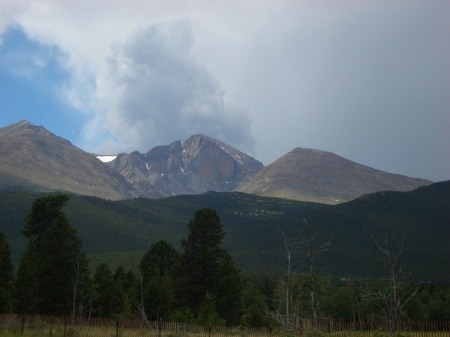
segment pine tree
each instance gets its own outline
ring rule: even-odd
[[[94,272],[93,282],[96,293],[95,298],[93,302],[93,314],[98,317],[107,318],[111,317],[112,314],[117,314],[121,312],[115,312],[114,304],[115,292],[116,288],[115,283],[110,267],[106,263],[102,263],[97,266]]]
[[[173,246],[165,241],[159,241],[151,246],[148,251],[144,255],[139,266],[140,272],[144,279],[144,284],[148,282],[152,278],[156,276],[160,278],[164,277],[167,272],[170,276],[171,275],[179,257],[179,253],[175,250]]]
[[[14,292],[14,312],[21,314],[39,314],[39,304],[41,301],[39,290],[39,280],[40,274],[39,267],[37,263],[39,261],[37,248],[35,242],[29,239],[25,250],[21,257],[18,267],[15,283]]]
[[[61,209],[69,201],[69,197],[66,195],[54,195],[50,196],[46,196],[38,198],[33,201],[31,212],[25,217],[26,224],[21,232],[25,237],[33,239],[35,243],[39,246],[41,237],[42,235],[51,224],[53,220],[61,216],[65,216]]]
[[[143,305],[147,319],[152,320],[164,319],[168,320],[172,312],[174,305],[174,291],[172,279],[174,269],[179,258],[179,253],[173,247],[173,246],[165,241],[159,241],[152,245],[144,255],[139,267],[143,282],[142,289],[140,285],[137,285],[136,293],[140,294],[143,290]]]
[[[224,321],[220,317],[217,311],[215,303],[213,297],[209,291],[207,291],[204,297],[199,309],[197,323],[205,326],[210,325],[217,326],[224,325]]]
[[[196,212],[193,219],[188,224],[189,232],[186,239],[183,239],[181,243],[183,250],[174,273],[174,280],[179,309],[184,308],[190,308],[197,317],[204,323],[206,315],[200,312],[205,305],[204,301],[210,298],[215,304],[215,313],[228,324],[235,324],[239,319],[242,313],[241,296],[242,288],[238,269],[234,265],[231,256],[221,246],[225,234],[223,231],[219,216],[214,210],[206,208]]]
[[[153,321],[159,320],[161,319],[167,321],[172,313],[174,305],[174,290],[171,276],[167,272],[163,277],[155,276],[149,279],[144,289],[144,302],[145,310],[148,320]]]
[[[11,304],[12,296],[11,296],[13,277],[13,271],[14,267],[11,261],[11,255],[10,246],[7,238],[4,232],[0,231],[0,314],[5,313],[12,313],[12,302]]]
[[[81,249],[81,241],[77,235],[77,231],[70,224],[66,216],[61,209],[70,198],[64,195],[38,197],[33,203],[31,212],[25,218],[27,222],[22,231],[25,236],[29,238],[28,244],[19,264],[16,286],[16,308],[18,312],[55,315],[79,313],[82,302],[86,297],[89,276],[88,261]]]
[[[184,307],[190,307],[193,311],[195,315],[198,311],[202,300],[207,292],[215,293],[215,289],[217,282],[217,271],[225,253],[221,246],[224,235],[218,214],[212,209],[205,208],[197,211],[188,225],[189,231],[187,238],[181,241],[183,252],[177,270],[177,287],[178,295]]]
[[[216,305],[219,316],[226,320],[226,325],[238,325],[243,313],[241,297],[243,288],[238,269],[234,265],[231,255],[228,253],[224,254],[224,258],[218,268],[217,273],[217,285],[214,296],[216,299]]]
[[[40,313],[48,315],[74,314],[72,310],[76,310],[77,305],[73,306],[74,299],[77,295],[74,291],[74,281],[78,283],[77,293],[81,292],[82,279],[86,278],[87,266],[87,259],[77,260],[80,256],[81,250],[81,241],[76,234],[76,229],[70,226],[69,222],[65,216],[59,215],[41,236],[41,240],[38,252],[38,264],[40,268],[39,275],[39,291],[41,299],[40,308]],[[80,269],[81,275],[76,274],[76,263],[81,263],[82,265]]]

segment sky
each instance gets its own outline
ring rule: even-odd
[[[450,0],[274,0],[216,1],[194,0],[76,0],[1,0],[0,5],[0,128],[26,119],[43,127],[86,151],[105,155],[137,151],[144,153],[156,146],[184,140],[195,134],[204,134],[227,143],[268,165],[296,147],[312,148],[331,152],[351,160],[383,171],[437,181],[450,180],[450,13]]]

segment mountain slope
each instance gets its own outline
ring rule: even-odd
[[[143,154],[136,152],[129,154],[120,154],[108,164],[123,176],[137,190],[141,190],[140,195],[144,197],[147,184],[153,186],[164,196],[170,196],[184,194],[199,194],[209,191],[216,191],[221,192],[230,191],[237,187],[239,183],[253,175],[263,167],[262,163],[222,142],[203,135],[195,135],[186,140],[183,144],[178,141],[166,146],[158,146]]]
[[[405,272],[411,271],[414,280],[433,280],[437,282],[450,282],[450,207],[450,181],[419,188],[410,192],[380,192],[364,196],[352,201],[336,205],[326,205],[250,195],[235,192],[229,193],[208,192],[202,195],[188,195],[157,199],[140,198],[115,201],[108,201],[93,197],[72,196],[64,210],[73,226],[77,228],[85,250],[99,262],[109,262],[114,269],[119,263],[136,268],[143,253],[153,243],[159,240],[166,240],[180,250],[180,240],[187,235],[187,225],[197,209],[208,207],[217,210],[226,233],[223,246],[231,252],[238,266],[248,272],[277,273],[282,266],[284,245],[279,229],[284,230],[288,238],[298,237],[302,227],[302,219],[306,219],[312,228],[315,237],[312,243],[314,247],[330,240],[332,244],[327,252],[319,255],[315,261],[315,270],[321,274],[349,277],[379,276],[383,274],[382,266],[372,258],[377,249],[368,231],[379,239],[388,232],[392,250],[396,249],[404,236],[404,247],[399,261]],[[38,196],[27,193],[9,192],[0,192],[0,229],[8,235],[16,261],[26,242],[20,231],[24,224],[23,218],[30,210],[32,200]],[[293,262],[303,261],[295,265],[295,272],[304,272],[304,255],[298,248],[293,251]]]
[[[332,204],[351,200],[364,194],[380,191],[407,191],[432,183],[428,180],[411,178],[405,176],[383,172],[351,161],[329,152],[310,149],[296,148],[284,156],[264,168],[237,188],[236,191],[260,195],[286,198]]]
[[[158,146],[145,153],[134,152],[129,154],[121,153],[110,162],[104,163],[65,140],[49,132],[41,126],[35,126],[25,120],[16,124],[0,129],[0,189],[39,191],[66,191],[83,195],[90,195],[113,200],[141,197],[156,198],[187,194],[199,194],[209,191],[227,192],[233,190],[253,194],[333,204],[354,199],[362,194],[388,190],[406,191],[432,183],[427,180],[411,178],[379,171],[356,163],[324,151],[297,148],[266,167],[253,158],[219,141],[203,135],[192,136],[183,143],[177,141],[165,146]]]
[[[432,280],[446,283],[450,281],[450,180],[415,189],[409,192],[381,192],[365,195],[347,203],[326,207],[302,215],[318,231],[315,243],[326,242],[333,232],[332,240],[334,247],[330,249],[330,254],[323,257],[328,273],[333,274],[341,270],[345,269],[348,275],[358,275],[362,269],[372,275],[383,275],[383,266],[372,258],[379,252],[371,235],[375,237],[380,245],[384,246],[383,240],[386,234],[392,254],[397,254],[400,250],[403,241],[402,252],[399,259],[399,265],[406,274],[410,273],[415,280]]]
[[[233,252],[233,256],[240,266],[246,269],[256,270],[262,266],[265,258],[270,257],[274,248],[273,237],[277,226],[283,223],[282,218],[304,213],[324,206],[319,204],[248,195],[243,193],[228,193],[208,192],[201,195],[187,195],[156,199],[143,198],[112,201],[91,197],[70,195],[70,200],[64,208],[71,224],[76,228],[83,243],[83,248],[89,255],[96,254],[114,256],[122,254],[133,256],[148,249],[150,245],[160,240],[171,242],[176,248],[180,248],[180,240],[186,236],[188,229],[187,224],[197,210],[206,207],[217,210],[226,234],[224,241],[225,248]],[[32,202],[38,196],[29,193],[0,191],[0,229],[8,235],[16,262],[25,247],[26,241],[19,231],[24,225],[24,217],[30,210]],[[127,261],[127,265],[138,266],[139,260]],[[114,257],[106,262],[115,264]]]
[[[41,126],[36,126],[27,121],[23,121],[16,124],[0,129],[0,189],[15,189],[30,190],[39,192],[58,191],[67,191],[84,195],[91,195],[114,200],[132,197],[136,194],[129,190],[128,184],[124,178],[92,156],[74,146],[70,142],[51,133]]]

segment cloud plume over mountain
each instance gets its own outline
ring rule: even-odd
[[[225,100],[223,91],[214,76],[190,54],[194,38],[192,34],[190,22],[186,19],[177,19],[158,24],[150,25],[138,31],[125,43],[114,46],[109,59],[107,76],[99,88],[107,99],[111,100],[107,116],[110,133],[119,140],[119,146],[125,151],[147,148],[149,144],[165,144],[177,138],[186,138],[193,134],[202,133],[212,134],[223,141],[251,151],[253,141],[250,130],[250,118],[246,111],[228,104]],[[112,151],[111,142],[101,145],[101,152],[108,153]]]

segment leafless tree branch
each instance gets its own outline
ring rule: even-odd
[[[400,255],[403,253],[404,239],[404,235],[403,235],[397,251],[393,252],[389,242],[390,241],[385,227],[382,244],[380,244],[376,237],[364,227],[363,228],[370,236],[374,242],[378,252],[373,258],[385,267],[388,285],[383,291],[379,290],[375,295],[382,301],[383,305],[382,310],[389,322],[390,334],[392,337],[400,330],[399,322],[401,318],[403,307],[414,297],[420,286],[415,287],[415,289],[406,299],[402,299],[400,291],[404,283],[411,274],[411,273],[405,274],[402,267],[398,265]],[[391,240],[396,238],[391,234]]]

